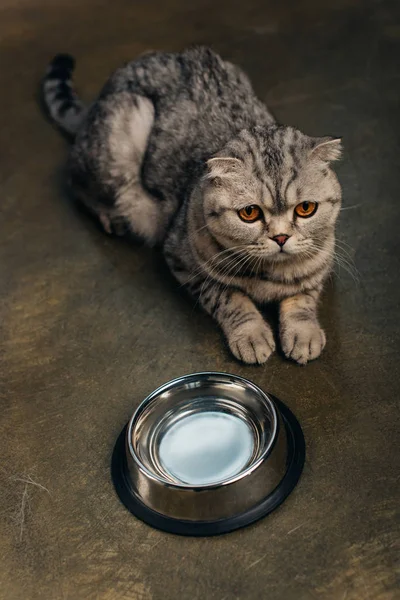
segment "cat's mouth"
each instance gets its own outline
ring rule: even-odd
[[[253,256],[266,259],[275,259],[278,257],[282,258],[284,257],[288,257],[293,254],[283,247],[274,249],[273,251],[268,247],[262,248],[258,248],[249,252]]]

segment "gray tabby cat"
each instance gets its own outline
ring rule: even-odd
[[[281,346],[286,356],[302,364],[318,357],[325,345],[325,335],[318,322],[317,303],[333,262],[335,238],[334,230],[341,203],[341,187],[329,164],[341,156],[341,141],[332,137],[312,138],[291,127],[278,125],[263,103],[256,98],[248,78],[237,66],[225,61],[208,48],[191,48],[179,54],[153,52],[144,55],[114,72],[91,109],[86,110],[72,89],[71,76],[74,65],[72,57],[59,54],[52,62],[43,83],[44,98],[53,121],[75,138],[69,158],[70,183],[75,194],[99,219],[107,232],[123,233],[127,229],[149,244],[162,244],[165,258],[173,274],[219,324],[235,357],[247,363],[264,363],[275,349],[273,332],[257,307],[270,302],[279,302],[279,329]]]

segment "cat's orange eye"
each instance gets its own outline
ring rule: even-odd
[[[243,208],[238,211],[239,217],[244,221],[250,223],[254,222],[259,219],[261,218],[261,210],[259,206],[255,205],[250,205]]]
[[[295,214],[300,217],[305,218],[312,217],[310,216],[314,215],[317,209],[318,205],[316,202],[305,201],[297,205],[294,210]]]

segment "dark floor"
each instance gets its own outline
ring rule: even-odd
[[[1,192],[0,247],[2,335],[1,480],[0,597],[5,600],[231,599],[290,600],[390,600],[400,597],[395,568],[399,553],[399,468],[398,433],[400,257],[399,248],[399,95],[400,21],[395,2],[353,0],[278,2],[261,0],[213,2],[102,0],[2,0],[0,8],[0,116]],[[303,369],[275,355],[265,367],[242,367],[225,352],[215,324],[191,305],[167,275],[156,253],[107,237],[67,202],[63,189],[63,170],[68,146],[40,113],[34,93],[46,63],[56,51],[71,51],[78,57],[77,81],[84,96],[91,99],[113,69],[147,49],[179,49],[190,43],[207,43],[248,71],[258,92],[280,119],[314,135],[343,134],[347,154],[339,169],[345,200],[338,232],[346,263],[326,292],[321,315],[329,339],[321,359]],[[304,428],[309,453],[300,486],[279,510],[248,529],[218,538],[201,539],[179,538],[153,530],[132,517],[119,502],[110,483],[110,455],[116,436],[142,398],[160,383],[184,373],[210,369],[243,374],[280,397],[295,411]]]

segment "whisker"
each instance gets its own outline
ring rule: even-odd
[[[353,205],[349,206],[346,206],[340,209],[340,211],[350,210],[358,208],[362,206],[362,204],[360,203],[358,204]]]
[[[198,230],[192,231],[187,233],[187,236],[189,240],[193,241],[194,236],[204,229],[208,228],[208,225],[206,224],[197,229]]]
[[[242,266],[245,264],[249,257],[246,255],[240,258],[233,275],[231,277],[228,282],[224,285],[224,283],[220,281],[214,280],[214,283],[217,288],[224,286],[221,292],[221,294],[225,292],[228,288]],[[203,283],[198,297],[194,306],[195,308],[202,298],[204,288],[207,282],[212,279],[212,275],[210,273]],[[218,275],[223,278],[230,268],[232,264],[236,259],[230,262],[228,267],[224,268],[223,272]]]
[[[218,283],[213,277],[213,273],[209,273],[203,283],[199,294],[199,299],[197,300],[200,300],[202,296],[204,288],[210,280],[214,279],[215,282]],[[229,263],[226,266],[225,264],[221,275],[222,276],[227,272],[236,261],[237,257],[232,258],[233,257],[230,257],[231,259]]]
[[[263,257],[261,255],[258,260],[258,262],[256,266],[256,270],[255,275],[257,279],[259,276],[259,272],[262,266],[263,261]]]
[[[225,286],[221,293],[223,293],[228,289],[234,279],[238,276],[239,270],[249,263],[253,257],[251,255],[247,255],[240,261],[238,265],[236,270]]]
[[[228,252],[235,254],[241,252],[235,248],[247,247],[245,245],[229,248],[217,253],[201,264],[195,268],[195,270],[190,273],[190,276],[181,287],[185,285],[198,275],[213,261],[215,261],[220,257]],[[218,266],[220,263],[220,261],[217,261],[215,266]],[[225,258],[231,258],[229,256]]]
[[[359,282],[360,274],[356,267],[352,258],[346,250],[346,249],[339,246],[333,251],[329,251],[320,244],[314,244],[314,247],[318,249],[319,254],[329,256],[331,256],[335,264],[340,268],[346,271],[353,279],[357,283]]]

